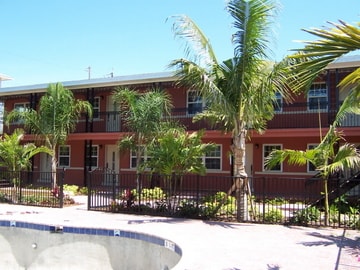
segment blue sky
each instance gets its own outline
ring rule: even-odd
[[[232,20],[225,9],[226,0],[52,0],[30,0],[18,1],[0,0],[0,22],[1,28],[0,41],[0,73],[10,76],[14,80],[2,82],[2,87],[6,87],[87,79],[89,74],[87,68],[91,67],[90,78],[103,78],[112,73],[116,76],[160,72],[167,71],[167,66],[171,60],[185,56],[183,43],[173,37],[171,21],[165,21],[171,15],[186,14],[196,22],[209,38],[219,60],[225,60],[233,55],[233,47],[230,40],[232,32],[231,27]],[[327,22],[336,22],[340,19],[353,24],[360,22],[360,0],[346,0],[340,1],[330,0],[277,0],[281,7],[274,29],[273,59],[277,60],[286,55],[290,49],[301,48],[303,44],[294,42],[296,40],[312,40],[315,38],[300,29],[329,26]]]

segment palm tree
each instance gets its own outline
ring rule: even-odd
[[[23,121],[25,129],[29,130],[31,134],[35,134],[39,141],[44,142],[45,146],[52,150],[52,167],[51,169],[53,177],[52,182],[54,189],[57,184],[56,177],[57,161],[56,150],[58,146],[65,143],[69,134],[75,130],[77,121],[80,117],[81,113],[86,112],[91,118],[92,114],[92,105],[87,101],[77,100],[69,89],[65,88],[60,82],[56,84],[50,84],[44,96],[40,99],[38,111],[34,109],[28,109],[24,111],[19,111],[13,110],[7,117],[7,123],[16,120]]]
[[[313,81],[327,66],[327,65],[345,55],[360,50],[360,23],[355,26],[340,20],[339,23],[328,23],[332,28],[324,29],[317,28],[310,30],[303,30],[315,36],[320,39],[313,41],[304,41],[305,45],[304,48],[293,50],[296,52],[288,57],[292,63],[291,68],[294,75],[294,80],[292,83],[292,88],[298,89],[307,90]],[[358,68],[341,81],[339,86],[344,87],[349,86],[353,88],[353,91],[360,92],[360,68]]]
[[[324,191],[325,225],[329,225],[329,208],[328,185],[328,179],[335,174],[351,169],[359,168],[360,164],[360,154],[355,145],[347,143],[339,146],[341,140],[343,139],[342,134],[337,128],[347,113],[352,112],[360,113],[358,105],[359,100],[353,109],[350,107],[354,106],[353,95],[349,95],[345,100],[340,109],[333,124],[330,127],[327,133],[318,146],[313,149],[308,149],[304,151],[287,149],[281,150],[274,150],[266,158],[265,164],[269,169],[285,161],[292,165],[306,165],[308,162],[314,165],[324,183]]]
[[[234,56],[230,59],[220,62],[216,59],[215,54],[209,41],[198,26],[188,16],[177,16],[172,28],[176,36],[183,38],[188,42],[186,48],[187,56],[191,56],[190,52],[194,53],[193,59],[178,59],[171,62],[170,67],[176,67],[175,73],[179,78],[179,83],[197,91],[206,99],[207,107],[203,112],[196,115],[194,119],[206,118],[215,123],[220,123],[224,131],[232,133],[232,142],[231,149],[234,159],[233,168],[234,182],[228,193],[236,192],[238,207],[237,220],[242,221],[248,219],[247,198],[245,192],[247,185],[247,175],[244,164],[245,160],[245,144],[250,129],[260,132],[266,128],[266,122],[272,118],[274,113],[274,105],[276,93],[280,93],[286,101],[291,99],[285,83],[286,61],[275,64],[270,61],[268,56],[270,43],[268,39],[271,33],[270,29],[273,16],[277,8],[271,1],[253,0],[231,0],[227,5],[228,11],[234,20],[234,28],[235,32],[232,37],[234,48]]]
[[[147,144],[150,142],[158,131],[161,123],[166,115],[169,115],[172,107],[171,101],[169,95],[162,91],[155,89],[142,93],[125,87],[119,87],[113,93],[115,101],[119,104],[122,116],[122,118],[129,130],[129,134],[119,141],[119,149],[128,149],[136,153],[136,171],[138,175],[143,171],[143,160]],[[138,176],[137,178],[137,188],[140,189]]]
[[[53,155],[53,152],[48,148],[44,146],[37,147],[34,143],[20,144],[24,136],[24,132],[20,129],[16,129],[11,135],[5,134],[3,136],[0,140],[0,166],[8,168],[10,170],[13,183],[13,190],[12,201],[16,200],[16,188],[18,184],[20,171],[30,168],[31,164],[31,158],[36,155],[40,153],[45,153]]]
[[[185,128],[181,127],[167,127],[167,126],[160,131],[158,136],[154,138],[147,148],[147,153],[151,158],[144,164],[146,168],[151,168],[151,172],[161,175],[164,179],[165,186],[168,193],[167,199],[169,210],[172,206],[173,211],[177,204],[179,203],[174,200],[181,198],[177,196],[173,197],[174,201],[171,201],[171,195],[176,195],[177,190],[181,191],[183,176],[187,173],[204,174],[206,170],[205,166],[202,160],[205,154],[210,152],[215,146],[211,143],[203,143],[202,141],[203,131],[195,132],[190,134],[186,132]]]

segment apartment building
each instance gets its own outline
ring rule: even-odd
[[[196,89],[188,89],[177,87],[175,83],[177,79],[170,73],[154,73],[118,77],[61,82],[64,86],[74,92],[75,98],[87,100],[93,105],[94,115],[92,120],[85,115],[79,120],[75,132],[70,135],[65,145],[60,146],[57,153],[59,169],[66,169],[65,183],[86,186],[87,171],[98,170],[108,170],[118,173],[135,173],[135,157],[133,152],[119,152],[117,143],[128,131],[122,121],[118,107],[112,97],[113,91],[119,86],[127,86],[140,91],[145,91],[152,88],[160,88],[168,93],[172,98],[174,108],[171,115],[185,126],[190,133],[205,128],[203,141],[217,144],[216,150],[211,155],[202,157],[207,167],[207,175],[231,175],[231,161],[230,154],[231,134],[226,134],[213,128],[204,121],[193,123],[191,118],[204,107],[205,101],[197,94]],[[319,143],[322,135],[326,134],[327,129],[332,122],[341,103],[351,89],[338,89],[338,82],[348,74],[360,66],[360,56],[350,56],[342,59],[329,65],[313,84],[307,94],[298,96],[291,105],[284,103],[280,95],[275,106],[276,113],[273,119],[269,121],[267,129],[262,135],[249,131],[251,136],[246,145],[246,169],[249,176],[273,176],[310,177],[315,174],[314,168],[310,166],[297,167],[284,164],[270,170],[264,169],[264,159],[272,149],[305,149],[313,147]],[[36,108],[39,100],[46,90],[48,84],[0,88],[0,99],[4,104],[5,111],[20,110],[28,107]],[[356,116],[350,116],[340,125],[347,141],[356,144],[360,144],[360,118]],[[42,154],[33,160],[33,170],[42,171],[50,171],[51,166],[49,156]],[[22,127],[21,123],[13,123],[8,127],[4,127],[4,133],[11,133],[15,128]],[[31,139],[31,135],[26,138]]]

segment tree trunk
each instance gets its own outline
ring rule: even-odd
[[[234,156],[234,179],[232,187],[228,190],[228,195],[235,191],[235,194],[237,202],[237,220],[241,222],[242,221],[247,221],[249,214],[247,202],[248,200],[246,191],[247,181],[247,174],[245,170],[245,150],[246,130],[242,130],[238,136],[234,136],[233,141],[232,147],[232,151]]]
[[[324,179],[324,199],[325,215],[325,226],[328,226],[329,224],[329,202],[328,185],[328,179]]]
[[[57,162],[56,153],[56,148],[54,147],[55,149],[53,149],[53,154],[51,158],[51,165],[52,169],[51,167],[52,181],[52,187],[54,190],[57,186],[57,173],[56,175],[57,169]]]

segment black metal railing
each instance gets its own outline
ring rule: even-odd
[[[50,172],[28,171],[15,172],[3,170],[0,170],[0,202],[5,203],[38,206],[62,208],[64,203],[64,199],[63,184],[65,172],[63,171],[58,171],[55,176]],[[56,177],[57,181],[56,187],[53,186],[54,177]]]
[[[183,177],[142,174],[142,175],[129,174],[103,173],[90,173],[88,187],[89,191],[88,204],[88,210],[127,213],[138,213],[163,216],[182,217],[206,219],[237,220],[237,199],[235,193],[227,194],[233,183],[233,177],[187,175]],[[293,178],[255,177],[249,179],[247,196],[248,214],[247,220],[253,222],[321,226],[325,224],[324,205],[320,204],[315,207],[312,203],[322,198],[323,186],[323,181],[319,179]],[[345,194],[340,194],[331,200],[330,226],[339,227],[353,227],[360,226],[359,203],[355,199],[360,193],[360,180],[351,191]],[[331,191],[341,184],[339,180],[329,181]]]
[[[268,129],[304,128],[310,128],[329,127],[333,122],[337,112],[337,106],[325,106],[326,109],[316,110],[310,110],[307,103],[295,103],[293,104],[284,104],[279,111],[276,112],[272,120],[268,121],[267,126]],[[106,111],[104,112],[97,112],[93,119],[89,119],[84,113],[79,120],[75,132],[76,133],[99,132],[128,132],[130,131],[126,124],[121,118],[120,112],[116,111]],[[220,125],[211,125],[205,120],[193,122],[193,118],[194,114],[187,108],[175,108],[167,119],[172,121],[176,121],[185,126],[187,130],[201,130],[199,129],[216,130],[221,129]],[[342,121],[341,126],[346,127],[360,127],[360,116],[358,115],[350,114]],[[16,128],[24,126],[20,124],[14,124],[9,127],[5,126],[3,131],[6,133],[10,133]]]

